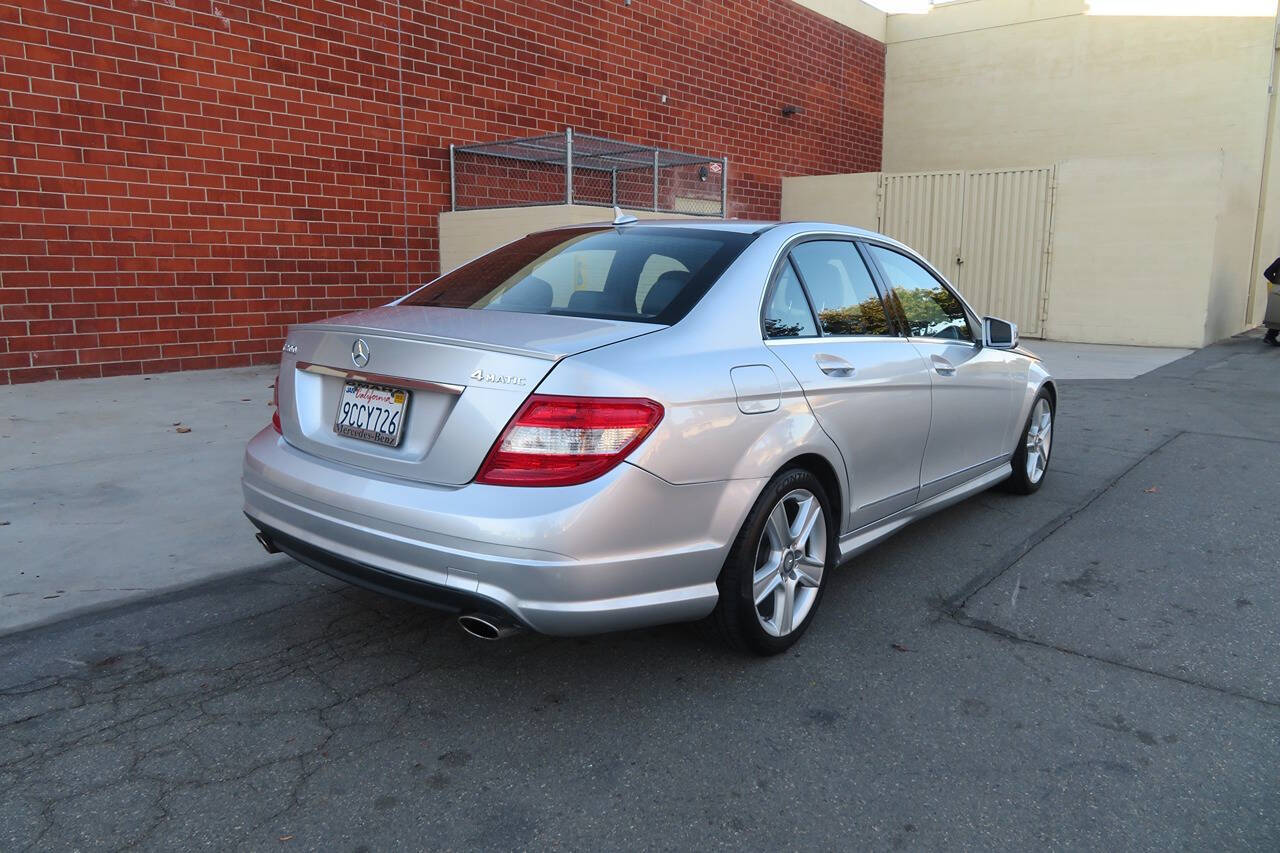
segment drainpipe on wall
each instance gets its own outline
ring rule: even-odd
[[[1264,216],[1266,211],[1266,200],[1271,168],[1271,156],[1273,144],[1273,129],[1276,118],[1277,96],[1277,54],[1280,50],[1280,9],[1278,9],[1273,32],[1268,97],[1262,166],[1255,229],[1255,238],[1251,263],[1248,297],[1246,306],[1245,327],[1250,329],[1255,323],[1256,291],[1260,274],[1258,267],[1260,254],[1262,250]]]

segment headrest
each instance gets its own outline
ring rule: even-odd
[[[530,275],[508,290],[497,301],[497,307],[518,311],[523,310],[544,313],[550,309],[553,301],[553,290],[549,282]]]
[[[619,314],[621,310],[616,299],[602,291],[593,291],[583,290],[574,292],[570,297],[567,304],[567,310],[578,312],[601,314]]]
[[[642,314],[650,317],[661,313],[682,290],[690,278],[690,272],[673,270],[663,273],[653,284],[646,295],[642,307]]]

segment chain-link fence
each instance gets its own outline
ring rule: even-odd
[[[560,204],[615,206],[627,209],[719,217],[726,216],[728,158],[719,159],[581,134],[568,129],[564,133],[464,146],[450,146],[451,208],[458,210]]]

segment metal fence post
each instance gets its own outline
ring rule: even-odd
[[[617,170],[616,168],[611,171],[611,186],[612,204],[616,207],[618,203],[617,184]]]
[[[573,132],[571,127],[566,127],[565,134],[566,181],[565,192],[565,205],[573,205]]]
[[[653,153],[653,212],[659,211],[659,152],[656,148]]]
[[[728,218],[727,214],[728,176],[728,159],[726,155],[722,160],[721,180],[722,184],[721,191],[721,218]]]
[[[450,207],[451,211],[457,211],[456,200],[456,177],[455,154],[455,144],[450,143],[449,148],[450,193]]]

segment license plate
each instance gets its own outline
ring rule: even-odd
[[[409,400],[409,391],[354,381],[347,381],[344,386],[332,430],[339,435],[373,442],[392,447],[398,446],[401,440],[403,423]]]

